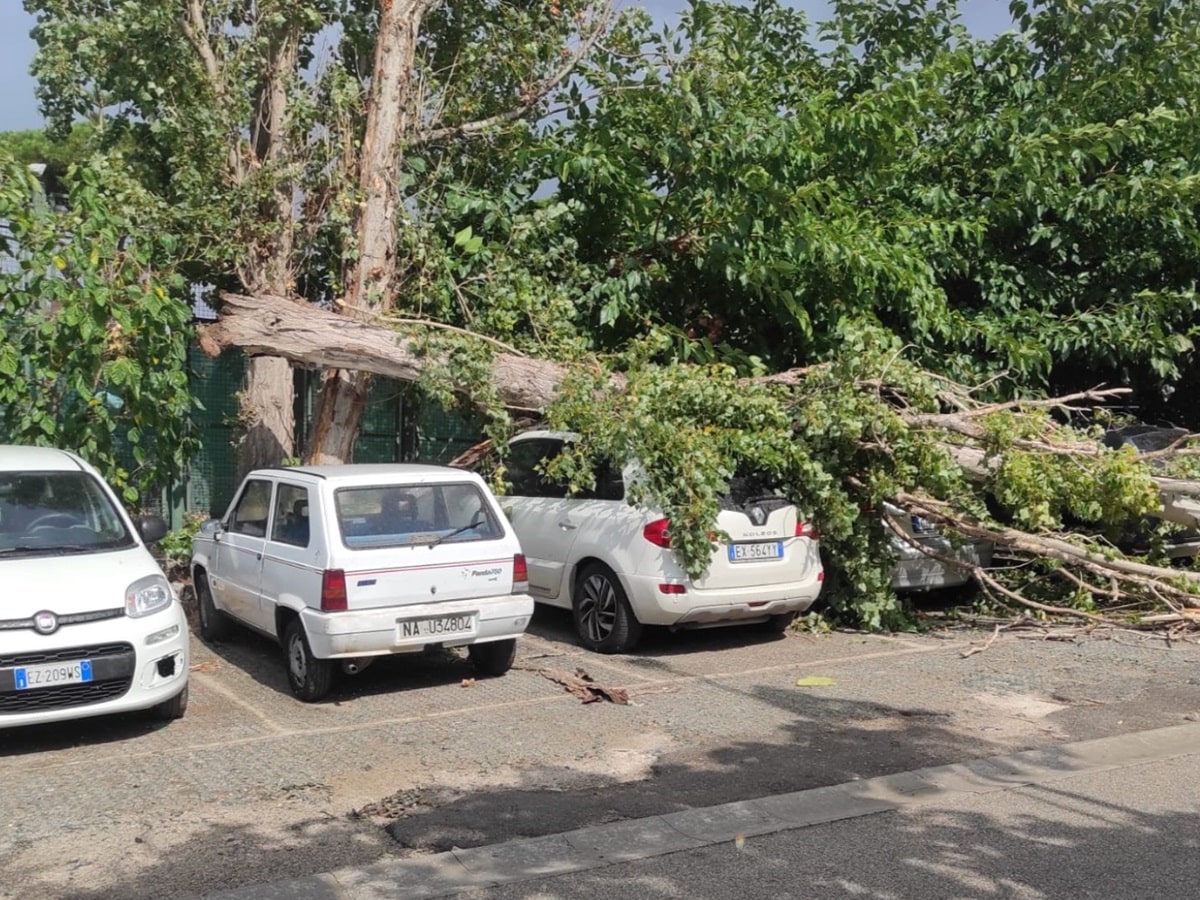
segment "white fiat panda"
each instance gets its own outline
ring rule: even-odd
[[[514,664],[517,637],[524,632],[534,609],[527,590],[526,562],[517,538],[484,482],[475,474],[445,467],[405,464],[355,465],[263,469],[248,474],[223,519],[206,521],[194,541],[192,567],[202,637],[212,642],[223,638],[234,620],[274,639],[283,645],[290,687],[299,700],[316,701],[328,695],[335,665],[354,675],[381,655],[420,651],[428,646],[467,647],[469,659],[482,675],[502,675]]]
[[[96,470],[75,454],[58,449],[0,445],[0,728],[142,710],[167,719],[182,717],[188,701],[189,637],[184,611],[146,545],[164,536],[168,527],[160,517],[146,517],[133,522]]]

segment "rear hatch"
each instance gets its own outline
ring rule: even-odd
[[[800,518],[796,506],[758,477],[739,477],[731,480],[729,491],[721,498],[722,508],[717,518],[716,529],[728,535],[728,541],[721,539],[712,555],[707,572],[693,583],[701,590],[759,586],[804,580],[820,565],[815,530]]]
[[[347,606],[351,610],[466,600],[512,594],[515,556],[519,551],[515,540],[507,533],[484,489],[472,481],[339,488],[334,494],[337,536],[346,550],[337,554],[344,560]]]

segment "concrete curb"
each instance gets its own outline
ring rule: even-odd
[[[392,900],[449,896],[463,891],[560,875],[819,824],[931,803],[962,795],[1003,791],[1080,775],[1200,753],[1200,724],[1189,724],[929,768],[831,786],[585,828],[565,833],[394,861],[206,895],[209,900]]]

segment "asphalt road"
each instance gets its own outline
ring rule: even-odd
[[[602,657],[583,652],[570,641],[566,616],[541,612],[519,650],[518,668],[501,679],[475,680],[467,661],[442,653],[382,662],[340,684],[328,703],[306,705],[291,699],[278,650],[247,633],[213,649],[194,641],[191,707],[185,719],[163,727],[131,717],[0,732],[0,899],[182,897],[461,847],[479,846],[1065,742],[1192,721],[1200,714],[1200,647],[1144,642],[1132,635],[1068,642],[1003,636],[978,654],[989,635],[879,637],[850,634],[772,638],[747,628],[652,636],[636,656]],[[603,686],[627,690],[631,704],[583,703],[554,679],[579,669]],[[797,685],[805,676],[821,676],[834,684]]]
[[[617,896],[631,900],[811,900],[933,898],[1009,898],[1013,900],[1147,898],[1158,900],[1193,900],[1200,891],[1200,755],[1066,778],[1059,781],[856,818],[552,878],[457,894],[465,900],[582,900]]]

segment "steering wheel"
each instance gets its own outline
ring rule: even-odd
[[[27,525],[27,529],[31,531],[40,528],[53,527],[66,528],[84,524],[82,517],[76,514],[56,512],[41,515]]]

